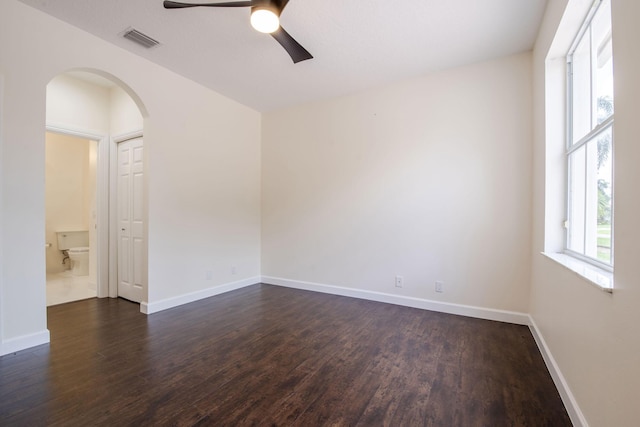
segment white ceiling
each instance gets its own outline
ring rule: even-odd
[[[22,0],[23,2],[187,77],[259,111],[266,111],[356,92],[374,86],[421,75],[428,72],[526,51],[532,48],[547,0],[291,0],[281,16],[281,25],[316,58],[295,64],[275,40],[252,29],[249,22],[250,8],[198,8],[165,10],[160,0]],[[147,50],[121,36],[130,26],[159,41],[162,45]]]

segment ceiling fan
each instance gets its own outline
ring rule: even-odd
[[[251,25],[258,31],[270,34],[287,52],[295,63],[313,58],[314,57],[280,26],[279,19],[280,15],[290,0],[259,0],[228,2],[208,3],[184,3],[165,0],[163,5],[167,9],[173,9],[197,7],[251,7]]]

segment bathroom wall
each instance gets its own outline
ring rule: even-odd
[[[74,137],[47,132],[46,136],[45,201],[46,218],[45,223],[46,242],[52,245],[46,249],[46,274],[61,272],[69,268],[69,264],[62,265],[63,256],[57,246],[56,231],[87,230],[92,229],[95,222],[95,207],[96,189],[95,182],[96,163],[95,159],[96,149],[96,142]]]

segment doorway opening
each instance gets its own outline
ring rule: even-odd
[[[62,133],[47,132],[45,142],[45,220],[46,254],[46,296],[47,306],[54,305],[97,296],[97,261],[98,257],[97,234],[97,155],[98,141]]]
[[[47,130],[46,237],[47,281],[47,305],[51,305],[94,297],[123,297],[139,303],[147,299],[146,278],[146,199],[144,195],[144,155],[138,150],[135,179],[137,187],[133,195],[139,199],[130,198],[124,201],[119,193],[123,191],[119,182],[119,146],[129,140],[142,139],[143,120],[141,103],[123,83],[109,75],[82,70],[63,73],[52,79],[47,86],[46,126]],[[119,226],[120,214],[128,208],[121,203],[127,203],[136,207],[136,225],[135,252],[123,253]],[[122,275],[133,262],[137,266],[135,281],[136,293],[123,295],[119,288]]]

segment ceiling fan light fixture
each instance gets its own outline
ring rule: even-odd
[[[269,7],[263,6],[261,7],[253,7],[251,14],[251,24],[254,29],[260,32],[265,33],[273,33],[280,27],[279,18],[277,11]]]
[[[251,8],[251,24],[258,32],[268,33],[284,48],[291,58],[294,64],[303,61],[308,60],[314,57],[303,47],[287,32],[280,26],[279,17],[283,10],[289,2],[289,0],[256,0],[224,1],[213,3],[186,3],[169,0],[164,0],[163,4],[165,9],[176,9],[196,7],[229,8]]]

